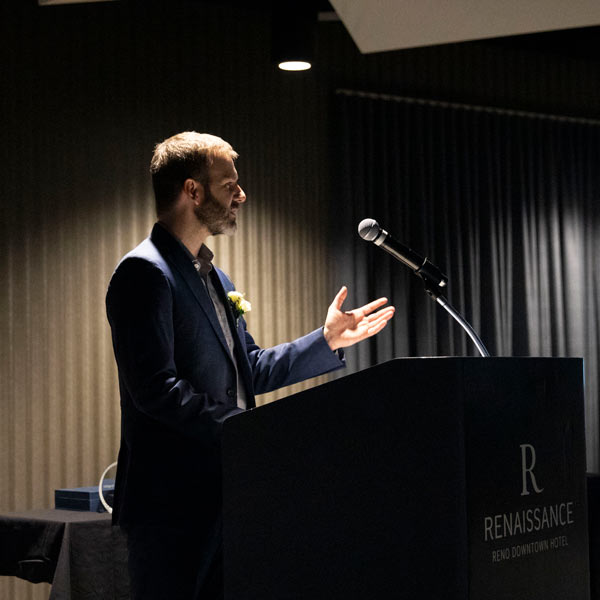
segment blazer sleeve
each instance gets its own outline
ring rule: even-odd
[[[246,329],[243,323],[248,357],[252,369],[254,390],[258,394],[264,393],[345,367],[345,360],[343,350],[333,352],[324,338],[322,327],[292,342],[282,344],[266,349],[260,349]]]
[[[114,351],[119,373],[120,385],[125,387],[125,396],[130,399],[134,409],[189,437],[206,441],[219,439],[223,420],[242,410],[217,402],[207,394],[193,388],[189,381],[178,377],[174,356],[173,297],[170,280],[159,267],[148,260],[138,257],[128,257],[120,264],[112,277],[106,297],[107,314],[111,328]],[[133,407],[124,406],[124,412]]]

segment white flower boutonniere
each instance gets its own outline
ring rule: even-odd
[[[237,325],[239,317],[251,311],[251,303],[244,298],[244,294],[236,291],[232,291],[227,294]]]

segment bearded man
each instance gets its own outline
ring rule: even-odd
[[[246,201],[235,165],[236,151],[220,137],[186,131],[157,144],[150,164],[158,219],[149,237],[120,260],[109,285],[106,302],[118,372],[121,400],[121,443],[117,469],[113,523],[122,527],[128,536],[132,598],[137,600],[222,599],[221,502],[220,438],[223,421],[228,417],[255,406],[255,396],[345,366],[342,349],[379,332],[394,314],[383,298],[352,311],[341,311],[348,290],[342,288],[328,309],[324,326],[296,341],[261,350],[246,329],[245,320],[234,314],[227,294],[235,289],[228,276],[212,264],[213,254],[204,244],[208,236],[235,233],[238,213]]]

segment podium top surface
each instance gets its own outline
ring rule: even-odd
[[[571,377],[582,377],[584,360],[580,357],[485,357],[425,356],[423,357],[399,357],[341,377],[306,390],[296,393],[274,402],[256,407],[227,419],[225,426],[250,413],[278,405],[283,401],[320,393],[325,394],[333,388],[346,385],[350,387],[360,386],[364,389],[368,382],[379,384],[382,378],[390,377],[394,373],[403,378],[408,378],[409,385],[417,385],[419,380],[446,376],[461,377],[472,377],[479,373],[481,377],[497,376],[502,377],[501,373],[524,373],[532,370],[557,374],[567,370]]]

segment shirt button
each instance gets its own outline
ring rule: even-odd
[[[226,392],[227,396],[231,398],[233,398],[235,396],[235,392],[232,388],[228,388]]]

